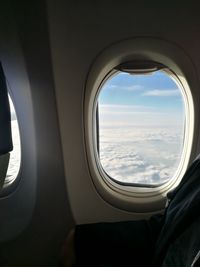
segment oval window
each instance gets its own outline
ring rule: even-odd
[[[13,149],[10,153],[10,158],[6,177],[4,183],[4,187],[6,187],[13,183],[17,177],[19,172],[21,160],[21,149],[20,136],[19,129],[16,112],[11,98],[9,95],[9,100],[11,115],[11,127],[12,133]]]
[[[97,132],[97,157],[99,160],[101,168],[105,176],[122,185],[130,185],[148,187],[155,187],[167,182],[177,174],[183,153],[185,126],[185,100],[182,87],[175,76],[166,68],[130,71],[125,68],[121,68],[116,70],[105,79],[98,92],[96,100],[97,106],[97,114],[96,118]]]

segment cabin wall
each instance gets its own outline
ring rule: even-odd
[[[200,24],[198,9],[192,4],[165,3],[144,1],[97,1],[75,1],[55,0],[41,1],[21,1],[17,3],[13,1],[7,1],[0,3],[0,39],[0,57],[10,84],[19,120],[22,140],[22,164],[19,183],[15,189],[10,195],[0,199],[0,266],[55,266],[60,247],[67,232],[76,223],[137,219],[145,217],[149,214],[136,214],[115,208],[103,200],[95,189],[88,168],[85,150],[83,122],[83,106],[85,85],[89,71],[95,59],[103,49],[119,41],[136,37],[153,37],[163,39],[172,43],[184,51],[191,61],[198,77],[200,77],[200,60],[199,56],[200,36],[199,28]],[[194,156],[200,150],[198,144]],[[194,137],[199,140],[198,131]]]
[[[102,199],[97,192],[94,187],[88,168],[85,150],[84,135],[83,105],[84,99],[84,92],[88,74],[97,57],[104,49],[117,42],[131,38],[138,37],[149,37],[161,39],[173,44],[179,49],[184,51],[186,55],[192,62],[197,72],[200,72],[198,47],[200,43],[199,27],[200,23],[197,10],[194,5],[187,5],[175,3],[166,3],[143,1],[132,1],[114,2],[110,1],[88,2],[77,2],[71,3],[67,1],[49,1],[48,7],[51,47],[56,92],[64,161],[66,178],[68,193],[73,214],[76,222],[81,223],[100,221],[105,221],[135,219],[141,218],[148,215],[130,213],[118,209],[111,206]],[[193,151],[195,157],[196,151]],[[195,138],[199,138],[196,134]]]
[[[46,17],[46,9],[44,1],[34,1],[15,5],[7,3],[1,6],[2,19],[4,23],[1,24],[1,40],[0,51],[1,59],[13,96],[20,126],[22,149],[22,158],[21,171],[18,184],[11,194],[0,199],[0,266],[56,266],[59,251],[67,232],[72,225],[73,220],[71,214],[67,198],[61,147],[59,127],[58,122],[51,62],[51,57],[49,47],[48,27]]]

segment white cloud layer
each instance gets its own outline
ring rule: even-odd
[[[180,95],[180,91],[178,89],[166,90],[162,90],[156,89],[158,90],[151,90],[146,92],[141,95],[146,96],[150,96],[167,97],[176,96]]]
[[[121,114],[125,114],[130,113],[128,114],[136,113],[141,112],[139,113],[151,112],[155,110],[155,108],[154,107],[139,105],[120,105],[104,104],[100,104],[99,107],[99,113],[104,115],[107,114],[114,114],[118,115]]]
[[[21,155],[21,149],[19,131],[17,121],[18,120],[14,120],[11,122],[12,128],[12,135],[13,145],[13,149],[10,153],[10,157],[9,164],[6,177],[6,182],[12,181],[16,176],[18,172],[20,167]]]
[[[109,128],[103,128],[100,132],[100,160],[103,167],[107,174],[118,181],[128,183],[157,184],[165,182],[173,176],[178,167],[181,155],[182,134],[179,130],[156,128],[115,128],[117,129]]]
[[[134,105],[105,105],[99,104],[99,121],[102,126],[112,125],[116,125],[120,126],[125,125],[131,125],[144,126],[142,125],[150,126],[154,125],[155,126],[171,126],[182,125],[184,120],[183,119],[183,114],[179,112],[173,113],[175,112],[162,112],[158,111],[155,107],[150,106]]]
[[[143,86],[139,85],[125,85],[127,86],[123,85],[125,86],[116,85],[112,84],[113,85],[106,85],[104,89],[109,90],[113,90],[128,91],[132,91],[130,92],[137,91],[143,89]]]

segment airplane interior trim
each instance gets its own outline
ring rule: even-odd
[[[167,192],[177,187],[189,166],[200,152],[200,63],[199,56],[200,36],[199,31],[200,27],[199,10],[191,1],[170,3],[157,1],[92,1],[42,0],[19,1],[8,0],[0,2],[0,59],[17,118],[11,117],[11,125],[15,120],[19,127],[21,157],[20,166],[16,165],[16,177],[6,185],[5,168],[9,160],[9,155],[0,162],[0,178],[2,182],[0,190],[0,267],[57,267],[59,254],[66,236],[75,225],[106,222],[119,222],[148,219],[155,213],[163,213],[165,209]],[[148,114],[154,107],[161,123],[162,114],[166,113],[169,121],[181,118],[177,94],[185,99],[185,127],[180,135],[175,124],[173,135],[168,128],[163,135],[155,129],[150,133],[154,125],[150,120],[144,136],[142,131],[138,130],[136,140],[131,139],[134,131],[125,130],[130,133],[130,139],[123,150],[123,156],[119,148],[118,156],[123,158],[123,162],[116,163],[117,155],[112,147],[113,168],[128,172],[123,166],[129,159],[130,169],[137,159],[123,157],[130,152],[141,159],[137,166],[137,174],[142,176],[148,168],[162,180],[161,171],[170,169],[180,153],[176,149],[179,144],[183,151],[180,165],[175,176],[159,186],[132,186],[134,182],[125,186],[110,179],[102,168],[98,153],[98,140],[97,99],[103,85],[113,73],[124,72],[136,72],[144,76],[150,72],[161,72],[164,65],[163,72],[178,85],[172,88],[167,84],[163,87],[146,84],[141,90],[135,91],[126,90],[132,106],[137,105],[139,113],[143,114],[142,94],[154,90],[165,92],[151,99],[152,106],[145,103],[145,110]],[[158,138],[150,142],[150,160],[145,157],[146,149],[143,155],[139,155],[138,149],[148,143],[150,134]],[[105,144],[112,146],[112,138],[120,136],[119,129],[115,132],[112,128],[112,135],[105,139]],[[155,163],[161,150],[167,163]],[[138,118],[131,108],[133,114],[132,120],[136,118],[144,125],[144,117]],[[123,114],[123,108],[118,101],[116,109]],[[118,96],[125,101],[121,105],[128,105],[122,94]],[[140,173],[140,162],[145,162]],[[124,140],[119,138],[118,144],[122,145]],[[115,104],[110,95],[111,104]],[[161,106],[168,105],[166,110]],[[159,105],[163,110],[156,109]],[[184,137],[179,138],[184,131]],[[151,177],[148,172],[147,178]],[[124,64],[128,62],[133,65]]]
[[[88,162],[91,173],[91,177],[93,180],[97,190],[103,198],[111,204],[119,208],[131,211],[140,212],[151,212],[164,209],[165,198],[167,193],[179,184],[191,160],[191,149],[197,144],[193,144],[194,120],[194,97],[191,92],[190,87],[190,81],[195,81],[195,77],[190,72],[193,67],[189,59],[182,49],[171,43],[165,40],[153,38],[133,38],[135,39],[126,40],[112,45],[99,54],[97,58],[94,62],[90,71],[86,85],[86,93],[84,102],[85,116],[85,139]],[[164,71],[175,80],[182,92],[185,104],[186,113],[185,120],[184,142],[182,155],[178,170],[169,181],[157,187],[137,186],[126,186],[118,184],[108,177],[102,168],[99,159],[97,148],[97,130],[96,115],[97,97],[104,83],[116,72],[117,66],[126,62],[136,62],[142,63],[147,61],[156,62],[164,67]]]

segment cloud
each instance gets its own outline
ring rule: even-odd
[[[114,125],[119,126],[125,125],[130,126],[136,125],[139,126],[143,126],[145,125],[151,127],[152,125],[157,126],[167,126],[172,127],[170,126],[178,127],[183,124],[183,119],[182,114],[176,112],[174,115],[174,112],[162,112],[155,107],[150,106],[134,105],[99,105],[99,122],[101,126],[109,125],[113,127]]]
[[[135,91],[142,90],[143,88],[143,86],[139,85],[133,85],[129,86],[131,85],[124,86],[116,85],[112,84],[114,85],[108,85],[104,86],[104,89],[109,90],[113,90],[128,91],[132,92]]]
[[[151,90],[146,92],[141,95],[146,96],[150,96],[167,97],[180,95],[180,93],[177,89],[173,89],[169,90],[170,89],[166,90]]]
[[[12,181],[16,176],[16,175],[18,172],[20,167],[21,151],[20,138],[19,134],[19,130],[17,120],[13,120],[11,124],[12,126],[12,132],[13,146],[13,150],[10,154],[10,159],[8,169],[7,171],[6,182]]]
[[[173,129],[151,128],[118,128],[116,129],[102,129],[100,133],[100,160],[103,167],[107,174],[118,181],[126,183],[158,184],[166,181],[170,178],[172,178],[178,166],[180,158],[181,143],[182,139],[181,131]]]
[[[155,110],[155,108],[150,106],[136,105],[120,105],[104,104],[100,104],[99,107],[100,113],[103,114],[117,114],[115,115],[121,114],[134,113],[139,112],[143,113],[145,112],[149,112]]]

